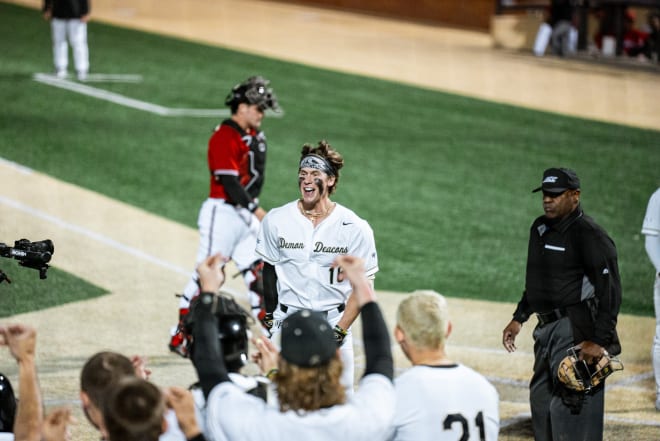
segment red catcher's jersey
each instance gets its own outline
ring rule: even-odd
[[[266,140],[263,132],[257,132],[253,130],[245,131],[232,120],[228,118],[214,132],[209,140],[208,149],[208,163],[210,171],[210,192],[209,197],[224,199],[231,203],[229,196],[226,192],[224,186],[216,181],[216,177],[224,175],[237,176],[240,183],[248,193],[252,199],[257,198],[263,185],[266,153]]]

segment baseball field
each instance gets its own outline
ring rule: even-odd
[[[223,114],[224,95],[235,82],[257,72],[271,79],[285,112],[264,122],[270,150],[263,204],[267,209],[295,198],[296,162],[301,144],[327,138],[347,159],[336,198],[372,223],[382,265],[376,284],[390,326],[400,296],[416,289],[433,289],[448,296],[454,323],[449,355],[487,375],[501,394],[502,440],[530,440],[527,384],[532,363],[531,325],[526,325],[516,354],[504,352],[499,340],[522,288],[527,230],[541,203],[530,192],[547,166],[566,165],[576,169],[583,181],[583,205],[610,233],[617,244],[625,293],[620,324],[625,370],[610,377],[606,402],[606,439],[660,439],[660,416],[655,411],[649,351],[653,332],[652,273],[639,232],[647,198],[660,182],[660,112],[656,73],[625,71],[491,50],[484,35],[358,17],[340,13],[253,2],[255,35],[235,37],[228,22],[241,20],[234,1],[138,2],[117,1],[95,5],[94,19],[89,27],[92,75],[88,83],[52,79],[48,25],[39,17],[37,1],[23,0],[20,6],[0,2],[2,61],[0,71],[0,187],[0,241],[12,245],[17,238],[54,240],[55,254],[47,280],[5,258],[0,265],[14,283],[0,285],[0,321],[33,323],[39,330],[39,372],[47,408],[64,403],[76,408],[79,367],[89,355],[104,348],[148,356],[158,385],[189,385],[195,378],[189,362],[167,352],[168,331],[176,318],[176,297],[192,268],[197,242],[196,215],[207,190],[206,140]],[[96,439],[80,412],[73,439]],[[0,370],[14,380],[16,369],[5,352],[0,357]],[[492,69],[492,76],[469,78],[466,72]],[[396,348],[398,371],[408,367]],[[368,48],[350,56],[358,40]],[[229,287],[240,295],[238,278]],[[279,40],[282,28],[288,29],[286,41]],[[514,81],[501,80],[504,68]],[[359,337],[357,367],[362,366]]]

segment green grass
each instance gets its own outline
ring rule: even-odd
[[[99,288],[56,268],[52,267],[47,271],[46,279],[39,279],[39,271],[18,266],[18,262],[12,259],[2,259],[0,263],[0,267],[10,280],[11,284],[4,282],[0,284],[0,318],[28,312],[40,310],[59,305],[94,298],[108,293]]]
[[[381,268],[376,284],[379,289],[403,291],[429,287],[450,296],[517,302],[522,291],[529,224],[542,211],[540,198],[529,191],[539,184],[543,169],[554,165],[575,168],[583,181],[582,207],[610,232],[617,245],[624,289],[623,312],[652,316],[652,271],[639,233],[648,197],[660,183],[660,132],[608,124],[523,109],[394,83],[334,72],[92,22],[89,27],[92,72],[142,74],[145,80],[138,84],[102,84],[101,88],[169,107],[220,108],[231,85],[258,72],[270,79],[286,112],[284,119],[270,118],[263,123],[269,140],[269,161],[262,201],[267,209],[296,198],[297,162],[301,145],[324,138],[344,154],[346,162],[335,199],[348,206],[370,222],[375,232]],[[32,82],[32,73],[52,71],[49,32],[36,11],[0,3],[0,98],[6,104],[0,108],[0,156],[145,209],[194,228],[200,203],[207,196],[206,143],[218,119],[161,117]]]

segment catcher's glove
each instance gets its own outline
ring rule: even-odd
[[[586,393],[603,382],[606,378],[614,372],[619,370],[623,370],[623,365],[619,359],[605,352],[601,359],[594,363],[588,364],[585,360],[579,361],[579,347],[573,347],[567,350],[568,354],[560,363],[557,372],[559,380],[568,388],[577,391]]]
[[[270,332],[274,324],[274,320],[273,313],[265,313],[262,317],[260,314],[260,321],[262,325],[266,330]]]

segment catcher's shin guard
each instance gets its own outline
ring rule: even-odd
[[[189,350],[190,336],[186,330],[184,324],[184,320],[189,312],[189,308],[181,308],[179,311],[179,321],[177,325],[172,328],[170,332],[171,336],[169,346],[170,351],[187,358],[189,355]]]
[[[245,279],[248,286],[248,296],[253,315],[263,325],[266,330],[270,329],[264,325],[264,319],[266,315],[264,295],[263,273],[264,263],[261,259],[254,262],[246,269],[241,272]]]

